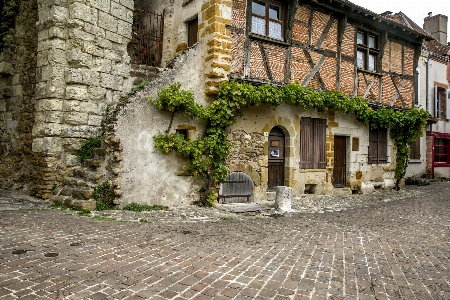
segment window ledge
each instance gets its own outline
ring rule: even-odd
[[[420,163],[423,161],[420,159],[409,159],[409,162],[412,163]]]
[[[434,167],[450,167],[450,163],[434,163]]]
[[[265,42],[271,43],[277,45],[288,47],[289,45],[289,44],[281,40],[275,39],[261,35],[253,33],[249,33],[249,37],[253,39],[259,40]]]
[[[357,71],[358,72],[364,73],[380,77],[383,75],[380,73],[375,72],[362,69],[358,68]]]

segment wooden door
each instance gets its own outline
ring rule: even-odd
[[[334,160],[333,183],[333,187],[346,187],[346,136],[334,136]]]
[[[278,186],[284,186],[284,157],[285,139],[283,131],[278,127],[274,127],[271,131],[269,135],[268,160],[268,189],[273,189]]]

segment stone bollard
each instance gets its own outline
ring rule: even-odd
[[[276,189],[276,193],[275,204],[277,208],[283,211],[289,211],[291,210],[292,190],[290,187],[284,186],[277,186]]]

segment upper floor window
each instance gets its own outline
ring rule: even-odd
[[[195,18],[187,23],[188,29],[188,47],[190,47],[197,43],[198,39],[198,18]]]
[[[375,72],[377,71],[376,67],[379,54],[379,51],[377,41],[377,36],[367,32],[358,30],[357,33],[357,67],[360,69]]]
[[[261,35],[276,39],[283,40],[283,8],[282,4],[274,1],[264,0],[252,0],[252,13],[251,28],[251,32]]]

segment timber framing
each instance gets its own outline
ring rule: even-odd
[[[252,0],[245,0],[245,12],[236,15],[245,16],[245,20],[238,20],[245,23],[245,28],[227,27],[230,31],[244,39],[243,48],[243,67],[240,74],[239,70],[229,76],[255,84],[271,82],[278,85],[297,81],[303,86],[324,91],[337,90],[351,96],[362,96],[372,102],[383,105],[400,107],[406,109],[413,107],[417,100],[417,76],[416,71],[418,59],[424,38],[429,39],[428,35],[391,20],[344,0],[308,0],[304,1],[288,0],[283,12],[282,39],[276,39],[252,32]],[[360,49],[369,49],[365,55],[371,55],[371,61],[375,60],[374,70],[359,67],[358,60]],[[357,34],[359,30],[375,37],[376,45],[369,48],[357,43]]]

